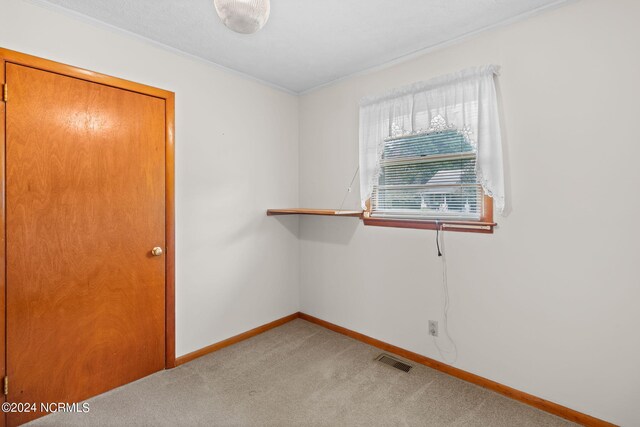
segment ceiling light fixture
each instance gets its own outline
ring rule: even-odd
[[[225,26],[236,32],[244,34],[251,34],[256,32],[262,28],[268,20],[270,12],[270,0],[213,0],[217,13]]]

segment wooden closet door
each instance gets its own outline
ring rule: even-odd
[[[12,95],[6,105],[7,372],[9,379],[8,402],[76,402],[140,378],[164,368],[165,324],[165,256],[152,256],[152,247],[165,248],[165,100],[20,65],[6,63],[6,79]],[[8,424],[14,425],[45,414],[8,414]]]

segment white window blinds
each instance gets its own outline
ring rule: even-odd
[[[366,201],[371,201],[372,216],[414,219],[480,219],[483,209],[483,194],[493,196],[496,211],[502,212],[504,205],[504,189],[501,141],[494,78],[498,67],[488,66],[467,70],[395,90],[385,95],[362,99],[360,110],[360,181],[362,206],[366,209]]]
[[[371,199],[372,216],[414,219],[434,219],[445,218],[475,220],[480,219],[482,212],[483,192],[476,175],[476,150],[461,132],[450,129],[447,129],[404,137],[390,138],[385,140],[378,181],[374,184]]]

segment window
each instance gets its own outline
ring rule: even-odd
[[[460,231],[492,232],[494,202],[499,213],[504,209],[504,186],[500,130],[494,81],[498,67],[488,66],[465,70],[461,72],[400,88],[383,95],[362,99],[360,109],[360,185],[365,224],[417,228],[447,228]]]
[[[429,219],[480,220],[483,212],[483,190],[477,179],[476,172],[476,150],[466,138],[463,133],[453,129],[448,129],[403,137],[389,138],[385,141],[380,166],[378,182],[374,184],[371,200],[371,216],[384,218]],[[440,116],[433,120],[444,121]]]

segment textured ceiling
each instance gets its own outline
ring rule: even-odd
[[[542,8],[563,3],[558,0],[271,0],[271,16],[265,27],[258,33],[251,35],[236,34],[225,27],[217,17],[212,0],[42,0],[126,30],[294,92],[302,92],[348,75],[362,71]]]

